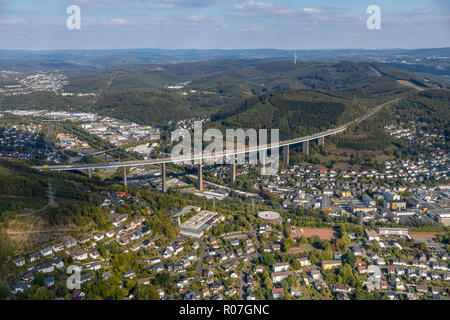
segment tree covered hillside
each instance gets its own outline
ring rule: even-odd
[[[269,93],[247,99],[243,101],[228,106],[224,108],[212,118],[213,122],[213,126],[225,127],[250,128],[269,128],[280,129],[280,134],[282,139],[288,139],[299,136],[311,134],[334,127],[354,119],[364,113],[374,102],[369,103],[363,100],[356,100],[341,94],[333,94],[311,90],[296,90],[298,91],[277,92]]]

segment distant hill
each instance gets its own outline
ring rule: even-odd
[[[432,61],[441,63],[440,70],[448,72],[449,64],[443,60],[436,60],[435,57],[448,57],[450,53],[450,48],[430,48],[409,50],[401,49],[369,50],[347,49],[325,50],[287,50],[265,49],[243,50],[177,50],[155,49],[130,49],[108,50],[47,50],[37,51],[15,50],[0,50],[0,69],[29,72],[58,70],[71,71],[81,70],[85,72],[90,70],[94,71],[122,64],[173,64],[220,59],[256,59],[293,60],[295,51],[299,61],[336,61],[341,60],[364,61],[382,61],[400,63],[407,59],[408,64],[403,64],[401,68],[416,65],[429,66],[429,58],[433,56]]]
[[[281,92],[308,89],[344,93],[347,98],[378,99],[400,94],[413,90],[402,85],[390,74],[381,74],[369,64],[344,61],[336,63],[300,63],[296,65],[291,62],[262,60],[215,60],[205,62],[170,65],[156,69],[135,71],[136,65],[127,73],[121,70],[113,77],[107,89],[96,103],[95,110],[116,117],[143,123],[157,124],[171,120],[177,120],[194,117],[205,117],[223,110],[229,110],[230,106],[244,99],[272,92]],[[180,90],[172,90],[164,89],[164,84],[188,83]],[[395,70],[407,79],[414,79],[414,75],[404,71],[390,68],[389,71]]]
[[[245,59],[229,60],[220,59],[189,63],[174,64],[158,66],[134,65],[124,65],[93,73],[74,73],[70,80],[70,84],[64,89],[69,92],[83,92],[103,90],[114,90],[136,88],[151,88],[160,89],[168,84],[190,83],[184,87],[188,89],[211,91],[225,96],[230,95],[244,97],[250,95],[273,91],[291,90],[308,88],[326,90],[339,90],[372,94],[382,92],[389,87],[400,87],[395,82],[396,78],[421,80],[413,74],[406,71],[382,65],[348,61],[330,62],[300,62],[295,65],[292,61],[263,59],[253,60]],[[383,68],[387,72],[378,72]]]
[[[392,97],[413,91],[413,86],[419,86],[425,90],[433,85],[410,72],[375,63],[342,61],[336,62],[298,62],[263,59],[246,60],[242,59],[223,59],[189,63],[171,64],[156,66],[137,64],[119,65],[91,73],[79,71],[73,73],[70,77],[70,83],[64,90],[68,92],[95,92],[97,97],[65,97],[51,92],[37,92],[25,95],[0,97],[0,110],[16,108],[93,111],[98,113],[144,124],[159,125],[171,120],[178,120],[197,117],[202,118],[229,112],[235,104],[239,104],[246,99],[275,92],[306,90],[326,91],[348,100],[339,102],[347,106],[353,103],[351,100],[359,99],[362,110],[373,102],[380,102]],[[168,89],[166,85],[180,85],[184,87],[180,89]],[[402,85],[398,80],[406,80],[411,86]],[[294,127],[301,124],[292,123],[285,126]],[[322,127],[323,123],[318,123],[317,127]],[[346,110],[345,114],[354,111]],[[221,115],[220,120],[226,119]]]
[[[181,96],[177,96],[173,94],[154,89],[130,89],[124,90],[111,91],[105,94],[98,102],[97,109],[103,113],[115,117],[139,122],[143,123],[160,124],[167,121],[177,119],[188,118],[192,116],[191,112],[183,100]]]

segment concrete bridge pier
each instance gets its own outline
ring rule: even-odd
[[[200,159],[200,163],[198,165],[198,189],[199,191],[203,191],[204,189],[203,184],[202,167],[202,159]]]
[[[289,149],[289,145],[286,145],[284,148],[283,158],[286,165],[289,166],[289,154],[290,150]]]
[[[232,180],[233,186],[236,182],[236,155],[233,154],[233,158],[232,171]]]
[[[123,181],[125,186],[127,186],[127,171],[126,167],[123,167],[123,172],[124,176]]]
[[[309,141],[306,141],[302,143],[302,151],[305,155],[309,155]]]
[[[324,141],[325,137],[319,137],[318,140],[318,146],[324,146]]]
[[[88,174],[89,178],[92,178],[92,169],[88,169]]]
[[[162,163],[162,192],[165,193],[167,192],[166,175],[166,164],[164,163]]]
[[[266,169],[265,164],[265,160],[266,152],[268,152],[264,150],[262,154],[262,157],[260,152],[260,160],[259,158],[260,166],[260,173],[261,175],[265,175]]]

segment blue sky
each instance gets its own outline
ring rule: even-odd
[[[104,49],[127,48],[208,49],[255,49],[259,48],[304,49],[364,48],[369,49],[392,48],[422,48],[450,46],[450,0],[444,0],[245,0],[0,0],[0,49]],[[67,15],[66,8],[74,3],[81,8],[81,30],[67,30],[66,25]],[[381,9],[381,30],[368,30],[366,23],[368,16],[366,10],[369,5],[378,5]]]

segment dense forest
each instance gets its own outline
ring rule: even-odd
[[[82,225],[94,222],[101,224],[104,218],[104,212],[98,209],[98,201],[92,192],[102,190],[106,184],[99,180],[90,180],[86,177],[82,175],[70,173],[59,173],[41,172],[31,169],[23,163],[12,161],[0,160],[0,219],[3,224],[7,225],[9,220],[19,213],[23,213],[23,209],[28,208],[38,210],[47,205],[48,201],[49,183],[54,194],[55,200],[58,206],[44,211],[40,214],[51,224],[66,224],[73,223],[78,225]]]
[[[329,166],[341,160],[352,165],[361,165],[368,168],[378,167],[377,159],[384,158],[394,158],[399,159],[410,158],[418,160],[420,154],[431,154],[434,147],[446,148],[449,135],[449,112],[450,94],[448,90],[428,89],[427,90],[411,92],[402,99],[365,121],[352,126],[337,137],[328,138],[325,148],[318,148],[314,143],[311,147],[311,153],[310,157],[305,157],[298,148],[292,148],[293,156],[293,161],[308,161],[314,163],[319,163]],[[419,142],[412,142],[404,138],[400,139],[390,136],[384,127],[388,125],[393,125],[400,128],[423,131],[422,133],[443,135],[444,139],[435,139],[433,147]]]
[[[63,90],[67,92],[80,93],[94,92],[96,97],[62,96],[53,92],[34,92],[26,95],[4,96],[0,99],[0,110],[17,109],[38,109],[84,111],[94,112],[144,124],[159,125],[163,122],[197,117],[204,118],[222,111],[227,112],[228,106],[248,98],[272,92],[296,91],[304,89],[310,89],[343,93],[356,98],[381,101],[414,90],[398,83],[397,79],[406,79],[427,88],[427,85],[413,74],[406,71],[382,65],[346,61],[334,62],[300,62],[296,64],[286,61],[236,59],[238,60],[212,60],[199,62],[163,65],[135,64],[125,64],[89,72],[73,72],[69,73],[70,83]],[[178,85],[183,84],[182,90],[167,89],[166,85]]]
[[[337,126],[337,125],[345,123],[361,115],[368,109],[368,105],[362,105],[367,101],[361,100],[351,99],[342,94],[332,94],[324,92],[311,90],[298,90],[296,91],[274,92],[250,98],[228,106],[212,117],[213,124],[210,126],[219,127],[246,128],[275,128],[280,130],[281,139],[288,139],[299,136],[308,135]]]

